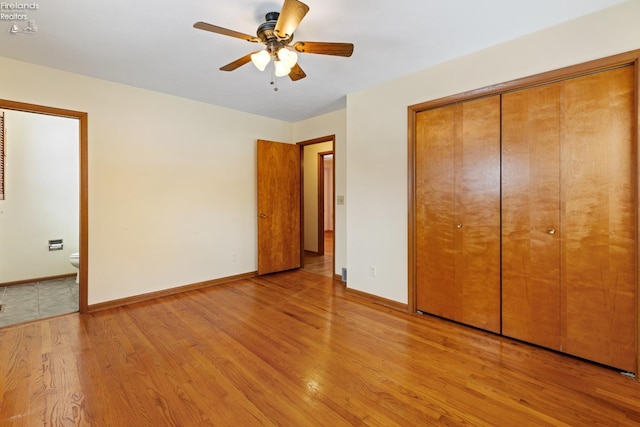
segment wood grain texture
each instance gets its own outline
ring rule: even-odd
[[[540,197],[545,192],[554,192],[558,189],[540,183],[550,179],[549,167],[557,162],[538,149],[523,152],[522,147],[512,146],[504,153],[509,162],[503,171],[515,179],[505,186],[507,194],[516,194],[519,188],[530,193],[506,202],[507,208],[522,212],[531,209],[523,218],[505,217],[506,232],[502,234],[505,265],[515,265],[519,271],[504,271],[506,299],[516,298],[504,314],[503,333],[592,359],[638,373],[640,329],[638,281],[638,153],[640,106],[638,64],[640,51],[636,50],[521,79],[434,100],[408,107],[408,279],[409,285],[408,306],[411,313],[425,305],[419,288],[429,265],[420,255],[431,249],[424,239],[424,212],[420,199],[425,193],[420,187],[426,175],[419,168],[426,163],[419,141],[424,132],[420,123],[425,113],[485,96],[502,95],[530,111],[505,112],[517,116],[529,113],[529,119],[518,118],[520,125],[537,128],[536,133],[559,132],[558,140],[564,141],[561,151],[560,169],[565,172],[556,180],[563,181],[566,174],[573,175],[561,192],[559,229],[555,228],[560,248],[560,263],[578,261],[567,268],[555,263],[545,265],[549,258],[545,248],[554,244],[532,228],[555,221],[548,217],[550,200]],[[560,90],[557,120],[538,105],[542,92],[528,100],[515,100],[514,93],[543,86]],[[551,288],[545,289],[558,273],[561,283],[573,282],[560,290],[560,301],[554,296]],[[625,75],[623,87],[614,78],[610,83],[598,82],[607,73]],[[528,131],[514,127],[505,130],[509,137],[522,138]],[[545,309],[534,308],[533,300],[552,301]],[[524,289],[508,288],[517,281],[527,281]],[[557,337],[558,305],[560,313],[560,344]],[[576,115],[563,124],[564,117],[577,111]],[[565,222],[572,235],[565,237]],[[533,275],[536,266],[546,270]],[[543,148],[549,141],[536,141]],[[534,319],[544,319],[539,325]],[[583,133],[591,133],[582,140]],[[526,241],[527,232],[532,239]]]
[[[624,67],[507,94],[503,98],[503,333],[521,339],[631,371],[636,369],[636,223],[635,146],[633,138],[634,67]],[[545,232],[551,227],[557,231],[552,235]]]
[[[301,267],[301,234],[300,153],[300,149],[298,145],[258,140],[257,147],[258,162],[257,167],[258,215],[258,274],[264,274]]]
[[[342,284],[312,273],[293,271],[249,279],[90,314],[73,314],[0,329],[0,425],[185,426],[265,425],[326,426],[495,425],[637,425],[640,421],[640,389],[636,382],[611,369],[429,316],[410,315],[345,296]]]
[[[455,103],[463,102],[472,99],[490,96],[535,86],[538,85],[551,83],[580,75],[584,75],[610,68],[632,64],[636,62],[640,57],[640,49],[630,51],[594,60],[521,78],[452,95],[409,106],[409,111],[421,111]]]
[[[560,102],[561,82],[503,94],[502,107],[502,334],[557,350],[561,349],[560,322],[560,246],[561,233],[560,220]],[[551,229],[555,230],[554,234],[548,233]]]
[[[562,181],[561,208],[562,236],[562,269],[561,273],[563,314],[562,347],[564,351],[609,365],[632,371],[636,369],[637,235],[636,227],[637,219],[637,175],[636,164],[637,152],[634,136],[635,71],[633,67],[625,67],[564,81],[562,85],[562,122],[561,135]]]
[[[419,112],[416,117],[415,181],[416,253],[416,304],[418,310],[451,319],[457,319],[461,317],[458,298],[455,291],[454,242],[455,225],[453,216],[454,208],[454,142],[460,139],[460,129],[454,125],[461,120],[461,106],[453,106]]]
[[[457,275],[457,287],[462,290],[463,310],[462,322],[494,332],[500,332],[500,157],[500,96],[495,96],[463,103],[462,132],[461,145],[456,153],[455,206],[455,224],[461,224],[462,228],[456,230],[457,270],[462,273]]]
[[[496,96],[417,113],[416,121],[416,266],[417,308],[423,311],[495,332],[500,332],[500,97]]]

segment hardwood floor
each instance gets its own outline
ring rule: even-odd
[[[334,234],[333,236],[333,231],[324,231],[324,255],[319,255],[305,251],[304,258],[304,265],[303,269],[307,271],[323,275],[329,277],[334,277],[334,267],[333,244]]]
[[[315,254],[309,253],[305,253],[304,260],[304,264],[303,269],[306,271],[322,275],[328,277],[333,277],[333,258],[327,255],[321,256]]]
[[[256,425],[317,426],[366,425],[385,426],[448,425],[496,426],[563,425],[638,425],[640,421],[640,383],[610,369],[432,317],[405,314],[358,301],[344,294],[342,283],[305,271],[294,271],[253,278],[91,314],[71,314],[0,329],[0,426],[78,425],[111,426],[252,426]]]

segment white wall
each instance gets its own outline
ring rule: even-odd
[[[303,180],[304,190],[304,250],[318,252],[318,174],[318,153],[323,152],[332,151],[333,147],[333,142],[325,142],[305,146],[303,150],[303,171],[304,175]],[[321,216],[320,220],[325,220]]]
[[[347,137],[347,121],[346,108],[306,120],[294,123],[292,140],[298,142],[335,134],[334,155],[334,165],[336,178],[335,185],[335,196],[345,196],[345,205],[336,204],[335,217],[336,229],[334,230],[335,248],[334,258],[335,262],[335,274],[341,274],[341,268],[347,267],[346,226],[346,207],[349,201],[346,195]]]
[[[28,280],[72,273],[78,271],[69,264],[69,255],[79,249],[79,120],[8,110],[4,110],[6,134],[6,199],[0,201],[0,283]],[[64,250],[48,251],[48,241],[53,239],[64,239]]]
[[[640,1],[631,0],[609,9],[568,22],[422,71],[409,76],[352,94],[347,96],[348,142],[346,149],[347,217],[348,287],[403,303],[408,302],[407,293],[408,281],[407,236],[408,230],[407,207],[407,108],[411,105],[615,54],[640,48]],[[376,266],[377,273],[375,277],[370,276],[369,266]]]
[[[183,99],[7,59],[0,57],[0,98],[29,103],[88,112],[88,143],[89,230],[88,303],[92,304],[257,270],[256,213],[256,138],[288,142],[292,139],[292,124]]]

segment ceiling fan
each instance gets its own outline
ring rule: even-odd
[[[257,28],[257,37],[231,30],[204,22],[198,22],[194,23],[195,28],[245,40],[254,43],[262,43],[267,47],[263,50],[252,52],[220,68],[223,71],[232,71],[252,61],[258,69],[263,71],[273,58],[274,62],[275,75],[279,77],[288,76],[294,82],[307,76],[297,62],[297,52],[348,57],[353,53],[354,45],[350,43],[316,42],[300,41],[293,43],[293,33],[309,10],[307,5],[297,0],[285,0],[280,12],[268,12],[265,17],[266,21]]]

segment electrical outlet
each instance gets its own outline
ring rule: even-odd
[[[376,267],[374,266],[370,266],[369,271],[371,277],[376,277],[377,273]]]

